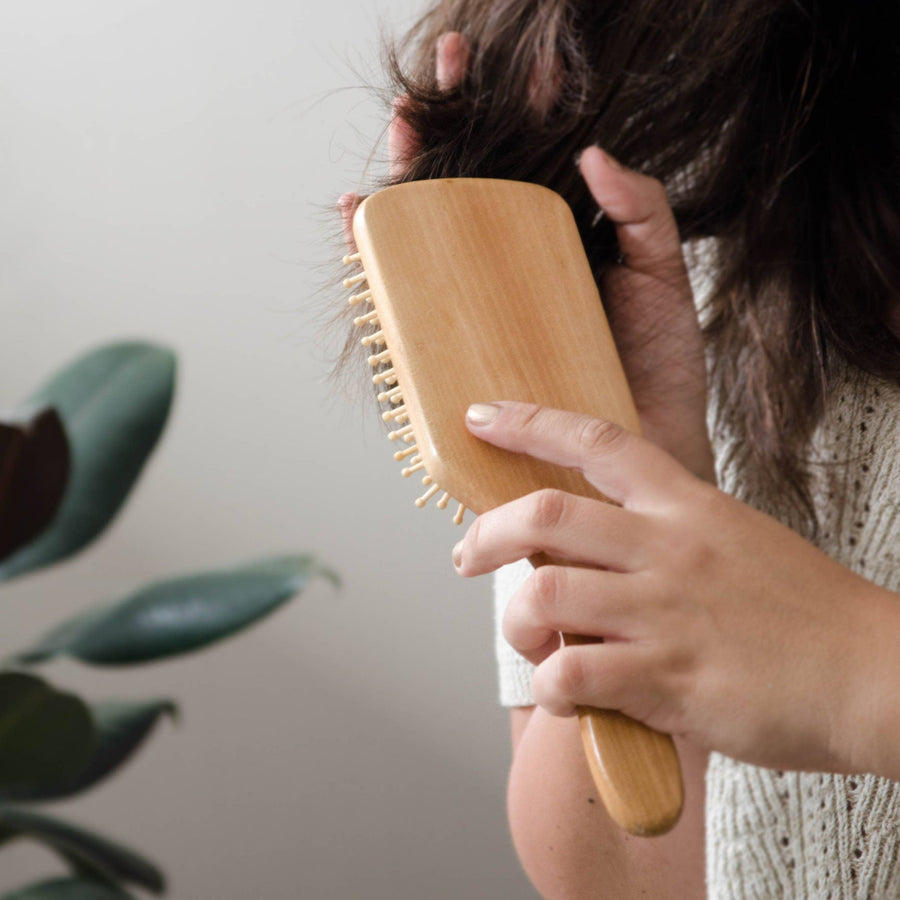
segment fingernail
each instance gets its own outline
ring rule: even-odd
[[[340,196],[337,202],[338,209],[342,211],[351,206],[354,200],[354,195],[351,193],[345,193]]]
[[[487,426],[493,423],[497,418],[500,412],[500,408],[495,404],[476,403],[469,406],[466,415],[467,421],[471,424],[477,426]]]
[[[624,171],[625,167],[614,157],[606,151],[601,149],[601,152],[605,158],[609,166],[615,170],[620,171]]]
[[[463,541],[460,541],[453,547],[451,556],[452,556],[453,565],[458,569],[460,567],[462,559],[462,551]]]

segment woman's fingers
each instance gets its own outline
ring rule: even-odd
[[[397,179],[401,177],[418,151],[420,141],[412,128],[402,115],[403,97],[398,97],[393,101],[392,114],[388,127],[388,136],[389,172],[391,179]]]
[[[393,180],[403,176],[411,161],[419,151],[420,141],[418,136],[403,116],[404,97],[397,97],[393,104],[392,115],[388,127],[389,174]],[[469,64],[470,54],[470,44],[464,36],[457,32],[444,32],[436,41],[436,80],[440,90],[451,90],[461,81]]]
[[[640,611],[635,595],[640,586],[640,573],[625,574],[570,566],[546,565],[537,568],[532,576],[510,598],[503,621],[503,634],[508,643],[536,666],[559,647],[559,632],[604,639],[626,639],[632,637]]]
[[[619,245],[625,264],[628,268],[664,282],[669,285],[687,289],[686,297],[690,298],[689,282],[677,225],[669,204],[664,186],[656,179],[627,169],[598,147],[589,147],[580,155],[579,166],[586,183],[598,205],[615,225]]]
[[[554,52],[549,59],[536,61],[532,68],[528,83],[528,98],[531,109],[539,116],[546,116],[558,101],[565,76],[564,64],[562,58],[558,52]]]
[[[597,147],[585,149],[580,158],[580,170],[595,200],[614,224],[623,262],[604,272],[600,287],[605,310],[642,424],[644,435],[706,480],[716,482],[706,425],[707,385],[704,338],[699,323],[677,226],[663,186],[659,181],[623,167]]]
[[[459,32],[445,32],[436,41],[436,78],[439,89],[444,91],[451,90],[459,84],[464,76],[468,67],[471,50],[470,42]]]
[[[653,444],[610,421],[525,403],[501,401],[470,407],[466,425],[474,435],[497,446],[581,471],[589,482],[613,501],[635,509],[660,506],[697,480],[670,455]]]
[[[394,100],[387,135],[389,162],[389,173],[392,180],[400,179],[419,150],[420,140],[402,114],[405,97],[399,97]],[[458,32],[447,32],[438,37],[436,49],[436,79],[440,89],[449,90],[457,85],[464,75],[469,63],[471,47],[467,39]],[[337,204],[341,216],[344,240],[349,252],[355,252],[356,248],[352,230],[353,216],[362,199],[358,194],[347,192],[340,197]]]
[[[541,490],[502,505],[480,515],[453,551],[459,574],[469,577],[488,573],[504,565],[540,552],[569,562],[630,572],[641,567],[647,538],[646,525],[637,514],[608,504],[556,490]]]
[[[356,252],[356,247],[352,229],[353,218],[355,211],[361,200],[358,194],[348,192],[340,196],[337,205],[342,221],[343,235],[344,241],[349,253]]]
[[[651,720],[664,696],[653,685],[652,649],[638,642],[603,642],[562,647],[539,664],[532,679],[536,703],[552,715],[571,716],[583,705],[601,709],[620,710],[641,721]]]
[[[639,569],[645,557],[644,548],[648,539],[646,525],[636,513],[563,491],[545,490],[535,492],[483,513],[474,521],[464,537],[456,546],[453,553],[459,573],[466,576],[483,575],[519,559],[539,553],[545,553],[554,558],[590,566],[599,566],[621,572]]]

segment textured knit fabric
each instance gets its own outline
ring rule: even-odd
[[[709,900],[878,900],[900,897],[900,784],[869,775],[847,776],[828,774],[781,772],[758,768],[713,753],[707,773],[706,835],[707,885]],[[875,583],[900,592],[900,387],[841,364],[826,404],[826,413],[811,442],[809,455],[814,461],[812,487],[821,529],[814,541],[828,555]],[[720,489],[804,532],[803,524],[764,483],[751,464],[746,442],[739,438],[711,397],[710,420]],[[497,635],[502,702],[506,705],[533,704],[530,685],[531,667]],[[529,576],[530,566],[525,561],[501,570],[494,581],[498,622],[511,592]]]

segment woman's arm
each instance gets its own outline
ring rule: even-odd
[[[652,838],[634,838],[614,824],[603,808],[587,767],[576,719],[552,717],[537,707],[511,709],[513,754],[508,793],[508,813],[513,840],[525,871],[546,900],[631,900],[635,898],[691,900],[704,897],[704,781],[706,753],[681,740],[676,742],[682,766],[685,788],[685,807],[680,821],[669,834]]]

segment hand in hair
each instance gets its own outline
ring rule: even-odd
[[[439,90],[446,91],[452,90],[463,78],[467,69],[470,55],[470,47],[466,39],[458,32],[446,32],[437,39],[435,69],[436,82]],[[419,144],[418,138],[408,123],[399,113],[404,100],[400,97],[395,100],[392,118],[388,127],[388,147],[390,172],[392,179],[397,179],[417,152]]]
[[[615,226],[622,261],[607,272],[600,287],[604,306],[637,408],[644,436],[672,455],[697,476],[715,484],[713,457],[706,425],[707,391],[704,346],[677,225],[661,181],[628,169],[596,146],[583,151],[577,164],[594,199]]]
[[[436,52],[436,81],[440,90],[450,90],[461,80],[467,68],[470,51],[468,43],[462,35],[456,32],[446,32],[438,38]],[[387,136],[390,178],[396,181],[418,151],[419,141],[413,130],[399,112],[405,98],[399,97],[394,100],[392,116],[388,125]],[[351,252],[356,249],[352,233],[352,216],[362,199],[357,193],[348,192],[339,197],[338,206],[342,219],[344,240]]]
[[[714,483],[713,459],[706,427],[706,374],[703,345],[677,226],[661,182],[625,168],[597,147],[590,147],[580,155],[578,167],[595,202],[614,225],[622,259],[605,274],[600,288],[604,304],[646,437],[670,453],[695,474]],[[465,75],[472,51],[466,39],[458,32],[446,32],[438,38],[435,59],[437,87],[445,92],[453,89]],[[420,140],[402,114],[405,97],[397,97],[387,132],[391,179],[399,180],[420,149]],[[532,78],[528,94],[535,109],[545,113],[555,101],[560,79],[552,79],[549,87]],[[339,199],[346,242],[352,247],[351,217],[362,198],[349,192]]]

